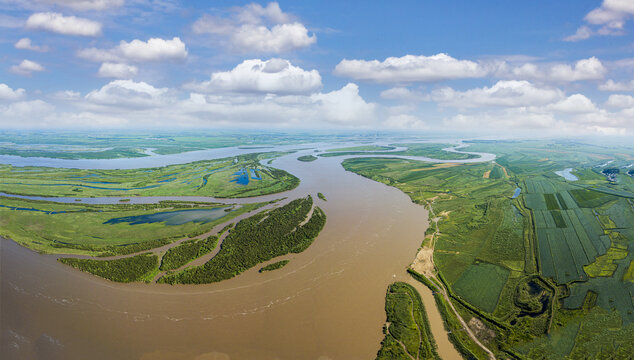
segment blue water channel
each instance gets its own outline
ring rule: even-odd
[[[203,223],[201,224],[208,223],[221,218],[229,213],[231,211],[225,211],[231,207],[221,207],[223,208],[203,209],[191,209],[168,211],[142,215],[113,218],[103,223],[106,224],[112,224],[129,223],[130,225],[159,223],[163,223],[166,225],[181,225],[188,222]]]

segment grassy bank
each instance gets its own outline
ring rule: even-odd
[[[387,326],[383,328],[385,336],[375,359],[384,360],[401,359],[406,360],[413,359],[439,359],[436,349],[436,344],[431,333],[424,306],[419,294],[411,285],[401,282],[397,282],[389,285],[386,295],[385,309]]]

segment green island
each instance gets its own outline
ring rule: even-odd
[[[263,267],[258,270],[260,273],[265,272],[276,270],[281,268],[288,264],[291,260],[282,260],[267,265]]]
[[[147,253],[134,256],[111,260],[100,260],[72,258],[61,258],[57,260],[62,263],[92,274],[112,281],[121,282],[128,282],[143,281],[150,282],[158,272],[158,256]]]
[[[631,250],[634,237],[634,179],[624,172],[605,174],[605,164],[608,160],[610,168],[627,167],[634,159],[634,151],[627,147],[608,147],[569,141],[472,141],[468,151],[489,152],[497,154],[495,162],[467,164],[444,163],[434,164],[398,159],[366,158],[349,159],[342,162],[345,169],[400,189],[417,203],[429,208],[431,222],[420,250],[433,252],[432,268],[415,260],[410,271],[434,291],[437,304],[454,345],[467,358],[485,359],[490,357],[486,350],[498,358],[539,359],[582,358],[625,358],[634,352],[634,307],[631,300],[634,289],[631,273],[634,254]],[[474,337],[465,332],[458,316],[466,322]],[[572,168],[572,177],[560,172]]]
[[[406,147],[408,150],[396,151],[385,151],[389,149],[366,150],[368,151],[351,150],[343,151],[343,149],[339,149],[340,151],[330,150],[333,151],[320,154],[318,156],[327,157],[339,156],[362,155],[382,155],[417,156],[426,157],[443,160],[459,160],[477,158],[477,155],[450,152],[443,149],[455,146],[451,144],[429,143],[398,143],[396,144],[392,144],[392,149],[396,147]]]
[[[402,282],[396,282],[389,286],[385,297],[386,324],[383,329],[385,336],[377,353],[376,360],[440,359],[436,350],[436,344],[433,338],[423,303],[418,292],[409,284]]]
[[[278,152],[251,154],[215,160],[199,161],[183,164],[152,168],[125,170],[90,170],[38,167],[16,167],[8,165],[0,165],[0,192],[23,195],[64,197],[139,196],[206,196],[224,198],[235,198],[260,196],[289,190],[299,186],[299,179],[285,171],[260,164],[260,160],[274,158],[283,154]]]
[[[317,160],[317,157],[316,157],[312,155],[305,155],[297,158],[297,160],[304,162],[311,162]]]
[[[328,201],[327,200],[324,194],[320,192],[319,191],[317,195],[318,197],[318,198],[324,201]]]
[[[231,278],[261,263],[289,253],[300,253],[310,246],[325,224],[326,216],[319,207],[313,207],[313,198],[309,196],[305,198],[296,199],[281,207],[268,211],[261,212],[238,222],[222,242],[219,252],[211,259],[203,265],[187,268],[179,272],[167,274],[159,279],[160,283],[178,284],[195,284],[216,282]]]
[[[0,209],[0,220],[1,236],[10,238],[24,246],[43,253],[78,254],[97,256],[108,256],[130,254],[163,246],[182,238],[198,236],[212,230],[215,226],[268,204],[256,203],[232,207],[227,205],[164,201],[157,204],[121,204],[103,205],[76,203],[65,204],[52,202],[3,197]]]
[[[159,269],[163,271],[177,269],[198,258],[214,250],[218,243],[218,236],[210,236],[204,239],[196,239],[188,240],[176,246],[171,248],[163,255]]]

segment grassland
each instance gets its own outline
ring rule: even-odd
[[[456,165],[432,164],[394,159],[348,159],[342,164],[348,170],[398,188],[410,196],[414,202],[431,207],[440,220],[431,227],[428,237],[438,229],[433,256],[439,279],[446,287],[452,301],[463,320],[480,319],[487,330],[478,332],[479,340],[500,358],[548,358],[579,357],[597,319],[594,314],[608,312],[613,320],[612,334],[618,339],[626,339],[634,322],[631,295],[634,291],[629,274],[633,257],[630,249],[634,240],[634,184],[621,173],[611,182],[601,175],[601,165],[614,158],[610,166],[618,166],[634,159],[634,150],[627,148],[618,148],[566,142],[526,141],[473,142],[470,151],[497,153],[497,160],[492,163]],[[591,353],[604,356],[623,353],[621,340],[608,344],[609,339],[592,338],[596,347]],[[466,356],[487,357],[458,331],[453,340]],[[439,308],[445,306],[444,317],[449,329],[462,328],[441,297],[437,297]],[[572,167],[579,181],[568,181],[553,172]],[[511,196],[517,186],[523,191],[515,199]]]
[[[179,283],[190,284],[209,283],[216,282],[231,278],[261,263],[289,253],[300,253],[310,246],[325,224],[326,216],[318,206],[313,209],[312,197],[307,197],[294,200],[283,206],[266,212],[262,212],[240,221],[224,240],[218,253],[204,265],[187,268],[179,272],[165,275],[159,281],[165,283],[174,284]],[[312,216],[304,223],[312,210]]]
[[[61,258],[57,260],[60,262],[78,269],[109,280],[117,282],[151,281],[153,277],[158,271],[158,256],[151,254],[141,254],[135,256],[112,260],[79,259],[77,258]]]
[[[384,329],[385,337],[381,343],[381,347],[377,353],[376,359],[385,360],[401,359],[405,360],[416,359],[439,359],[436,349],[436,344],[431,333],[424,306],[419,294],[411,285],[401,282],[397,282],[389,285],[386,295],[385,308],[387,320]]]
[[[101,256],[132,253],[153,248],[167,244],[177,239],[198,235],[209,231],[216,225],[265,205],[264,203],[245,204],[230,211],[224,211],[226,206],[210,204],[167,202],[156,204],[135,205],[131,204],[93,205],[76,203],[64,204],[42,201],[35,201],[3,197],[0,208],[0,223],[1,235],[39,252]],[[175,213],[178,221],[171,225],[161,218],[149,223],[139,223],[111,220],[116,219],[142,219],[152,216],[167,214],[183,210],[183,214]],[[207,218],[198,216],[201,213],[209,212],[214,215]],[[198,215],[191,217],[187,217],[190,211]]]
[[[287,172],[259,164],[260,160],[281,155],[274,153],[252,154],[216,160],[202,161],[154,168],[127,170],[89,170],[34,167],[15,167],[7,165],[0,165],[0,192],[12,194],[43,196],[84,197],[117,196],[131,197],[136,196],[205,196],[227,198],[249,197],[281,192],[295,188],[299,183],[299,179]],[[247,184],[236,180],[241,177],[240,172],[245,175]]]

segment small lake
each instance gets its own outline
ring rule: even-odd
[[[519,188],[516,188],[513,195],[512,194],[512,199],[516,198],[520,195],[521,191],[521,188],[517,187]]]
[[[129,223],[130,225],[159,223],[163,223],[167,225],[181,225],[190,222],[203,223],[208,223],[221,218],[228,214],[229,211],[225,211],[226,209],[230,209],[230,207],[221,207],[223,208],[203,209],[192,209],[169,211],[143,215],[114,218],[107,221],[103,224],[110,224]]]
[[[555,171],[555,175],[556,174],[565,178],[566,180],[571,181],[577,181],[578,179],[578,177],[577,177],[571,173],[574,170],[571,168],[566,168],[566,169],[559,171]]]

